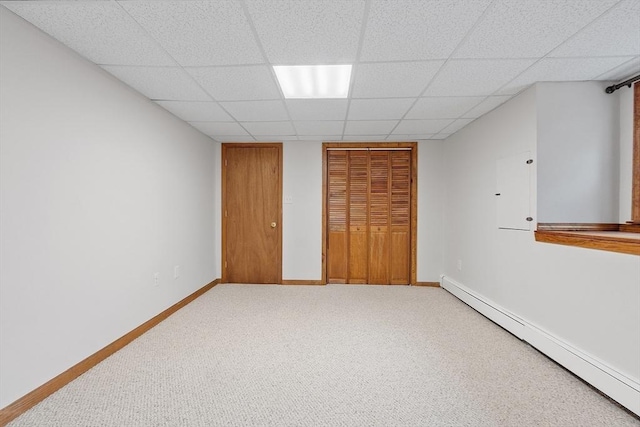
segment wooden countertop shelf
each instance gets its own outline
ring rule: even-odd
[[[636,228],[623,224],[546,224],[540,223],[535,234],[535,239],[539,242],[575,246],[592,249],[603,250],[635,255],[640,255],[640,234]]]

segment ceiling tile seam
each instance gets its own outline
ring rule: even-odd
[[[351,105],[353,89],[355,85],[356,76],[365,36],[370,9],[371,4],[371,0],[365,0],[363,14],[362,16],[360,34],[354,64],[352,64],[351,79],[348,92],[347,105],[345,113],[345,121],[343,125],[341,138],[344,139],[346,128],[346,122],[349,116],[350,107]]]
[[[145,34],[152,40],[154,44],[173,60],[177,67],[181,69],[183,73],[187,75],[190,80],[198,87],[214,102],[218,103],[219,107],[233,118],[238,125],[242,127],[242,125],[223,107],[219,103],[194,77],[166,50],[158,40],[149,33],[143,25],[139,22],[122,6],[118,0],[109,0],[113,3],[125,13],[143,32]],[[244,128],[242,129],[250,135],[250,133]]]
[[[265,66],[265,61],[260,63],[254,63],[232,64],[226,64],[222,65],[218,64],[208,65],[189,65],[183,67],[186,69],[193,69],[224,68],[237,68],[248,67]]]
[[[422,98],[428,89],[445,67],[446,65],[452,58],[455,53],[461,46],[471,35],[482,21],[486,17],[487,13],[496,2],[496,0],[492,0],[486,7],[485,9],[475,22],[461,39],[453,50],[445,60],[420,93],[409,108],[401,118],[397,125],[391,130],[390,135],[394,132],[397,127],[404,121],[407,115],[415,106],[420,98]],[[443,127],[440,131],[441,131],[445,128]]]
[[[490,94],[490,96],[498,94],[499,95],[503,89],[513,82],[544,59],[556,59],[549,56],[552,52],[575,37],[583,31],[592,25],[601,18],[609,13],[621,4],[621,0],[620,0],[599,15],[576,31],[570,36],[559,43],[545,54],[541,56],[534,62],[520,73]],[[527,85],[523,90],[531,86],[532,85]],[[513,94],[512,97],[516,96],[518,94]]]
[[[171,58],[178,68],[180,68],[196,86],[200,88],[213,102],[217,103],[220,108],[234,120],[234,122],[224,122],[227,123],[237,123],[249,136],[252,133],[243,127],[229,111],[220,104],[217,99],[206,90],[193,76],[190,72],[172,56],[156,38],[151,35],[141,23],[137,20],[122,6],[118,0],[110,0],[114,3],[145,33],[157,46]]]
[[[598,80],[600,77],[625,66],[628,64],[632,63],[633,61],[640,60],[640,56],[632,56],[634,57],[630,57],[630,59],[620,64],[614,68],[606,71],[593,78],[594,80]],[[632,72],[632,74],[628,76],[630,77],[638,72]],[[618,81],[616,80],[607,80],[610,81]]]
[[[555,57],[549,56],[552,52],[578,35],[594,24],[602,18],[609,14],[613,12],[613,10],[621,6],[624,0],[619,0],[611,6],[606,10],[589,22],[579,29],[574,33],[559,44],[546,54],[542,57],[556,58]]]
[[[256,43],[265,63],[267,64],[271,78],[281,96],[279,99],[287,115],[289,121],[294,131],[294,136],[299,137],[297,129],[293,123],[292,117],[285,101],[284,94],[275,74],[275,71],[267,55],[252,18],[245,0],[238,0],[241,6],[244,14]]]

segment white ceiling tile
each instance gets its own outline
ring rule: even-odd
[[[440,133],[445,134],[452,134],[456,132],[475,120],[475,119],[470,118],[468,119],[458,119],[456,120],[448,126],[443,129],[442,129]]]
[[[189,122],[192,126],[204,133],[211,136],[238,136],[249,135],[238,123],[232,122]]]
[[[399,119],[403,117],[416,98],[399,98],[397,99],[353,99],[350,104],[348,116],[349,120],[372,120]]]
[[[422,134],[434,134],[439,132],[444,128],[454,122],[454,120],[440,119],[436,119],[432,120],[402,120],[398,125],[393,132],[393,135]]]
[[[443,140],[449,137],[452,134],[446,133],[440,133],[438,134],[433,136],[431,139],[438,140]]]
[[[385,134],[381,135],[344,135],[342,139],[342,140],[347,141],[373,142],[374,141],[385,141],[387,136],[386,132]]]
[[[345,135],[349,134],[352,135],[370,135],[389,134],[399,121],[395,120],[380,120],[378,121],[347,121],[345,129]]]
[[[216,102],[209,102],[171,101],[156,101],[156,103],[180,118],[186,121],[234,121]]]
[[[561,1],[539,0],[496,0],[489,8],[478,25],[454,53],[454,58],[527,58],[543,56],[604,12],[619,0],[571,0]]]
[[[640,69],[640,56],[633,58],[612,70],[606,72],[596,78],[596,80],[615,81],[623,81],[636,74],[637,74]]]
[[[420,98],[406,116],[407,119],[446,119],[457,118],[479,103],[484,97],[430,97],[426,98]]]
[[[305,135],[297,137],[301,141],[338,141],[342,140],[342,136],[340,135]]]
[[[38,2],[16,1],[2,3],[7,8],[90,60],[98,64],[139,65],[175,65],[174,61],[114,2]]]
[[[267,56],[271,63],[282,65],[313,65],[333,63],[350,63],[355,62],[361,28],[365,2],[361,0],[338,1],[328,0],[301,1],[296,0],[248,0],[246,4]]]
[[[242,125],[253,135],[265,135],[263,136],[272,135],[295,135],[295,131],[291,122],[287,121],[279,121],[277,122],[243,122]]]
[[[182,65],[191,66],[250,64],[264,63],[264,59],[255,40],[249,24],[245,16],[240,2],[224,1],[120,1],[118,2]]]
[[[518,59],[516,60],[452,60],[447,63],[433,81],[425,93],[425,96],[476,96],[489,95],[511,80],[535,62],[533,59]]]
[[[355,81],[352,93],[352,98],[392,98],[415,97],[421,93],[445,61],[426,61],[422,62],[372,63],[359,64],[355,76]]]
[[[262,65],[257,66],[219,67],[187,68],[187,70],[202,86],[206,90],[218,101],[249,100],[266,100],[281,99],[280,92],[274,81],[269,67]]]
[[[294,122],[298,135],[341,135],[343,130],[344,122],[342,121],[298,121]]]
[[[556,57],[597,56],[611,56],[640,55],[640,0],[626,0],[621,2],[609,12],[600,18],[553,51],[549,56]]]
[[[103,66],[104,69],[119,79],[149,98],[159,100],[211,101],[210,97],[180,68],[176,67],[140,67],[118,66]]]
[[[222,102],[221,105],[238,121],[284,121],[288,120],[287,112],[283,105],[283,101],[278,100],[272,101],[246,101]]]
[[[337,100],[315,99],[313,100],[287,100],[285,101],[292,120],[344,120],[346,115],[348,100]]]
[[[505,95],[514,94],[518,93],[532,84],[541,81],[582,81],[591,80],[605,72],[615,68],[621,64],[628,61],[629,57],[609,57],[599,58],[544,58],[525,71],[498,91],[497,93]]]
[[[511,96],[488,96],[485,100],[475,107],[463,115],[464,118],[476,118],[481,116],[491,111],[511,98]]]
[[[371,5],[360,60],[369,61],[445,59],[450,55],[489,4],[490,0],[465,0],[456,2],[436,0],[420,0],[390,1],[374,0]]]

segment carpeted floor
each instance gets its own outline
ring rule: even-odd
[[[501,329],[442,289],[416,287],[219,285],[146,334],[9,424],[13,426],[384,426],[640,426],[640,421],[520,340]]]

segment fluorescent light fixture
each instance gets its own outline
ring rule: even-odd
[[[285,98],[292,99],[339,98],[347,98],[349,89],[350,80],[352,65],[318,65],[316,66],[275,66],[273,67]]]

